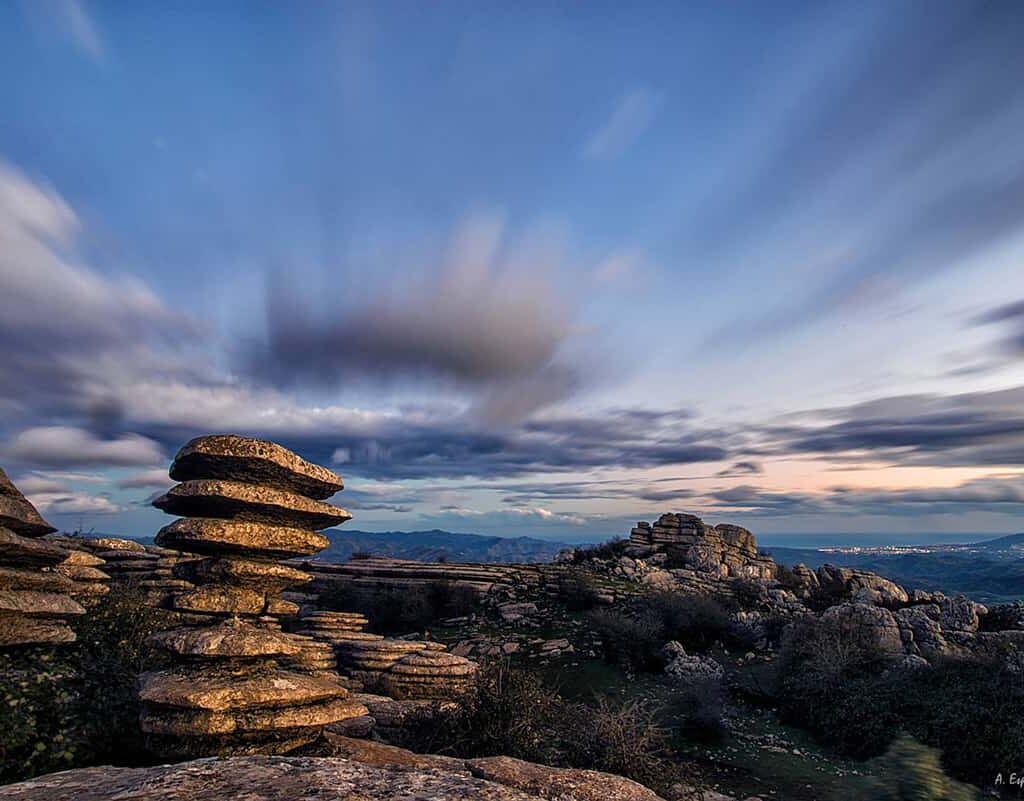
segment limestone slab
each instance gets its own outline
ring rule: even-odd
[[[207,517],[267,523],[279,525],[319,529],[340,525],[352,517],[345,509],[286,491],[234,481],[218,480],[190,480],[177,485],[154,501],[153,505],[167,513],[189,517]]]
[[[0,526],[5,527],[18,534],[30,537],[38,537],[56,531],[56,528],[48,524],[41,516],[35,508],[15,486],[1,467],[0,470]]]
[[[330,543],[327,537],[312,530],[246,521],[232,521],[210,518],[182,518],[162,528],[155,539],[159,545],[197,553],[214,555],[218,554],[261,555],[273,558],[282,558],[313,554],[327,547]]]
[[[325,499],[343,489],[343,482],[340,476],[325,468],[306,461],[293,452],[273,442],[229,434],[204,436],[192,440],[180,449],[170,469],[170,477],[178,482],[199,479],[225,479],[269,486],[317,499]]]
[[[204,709],[214,711],[253,709],[263,707],[278,708],[346,698],[349,692],[336,683],[302,674],[280,671],[265,675],[248,676],[244,674],[210,673],[202,671],[163,671],[144,674],[141,678],[140,698],[145,703],[163,706]]]

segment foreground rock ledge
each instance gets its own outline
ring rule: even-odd
[[[396,749],[376,756],[372,765],[369,755],[361,754],[367,763],[345,758],[281,757],[254,756],[196,760],[175,765],[133,769],[109,767],[87,768],[56,773],[0,788],[0,799],[27,801],[188,801],[202,798],[241,801],[360,801],[460,799],[487,801],[532,801],[551,798],[560,801],[660,801],[653,792],[625,778],[589,771],[551,768],[504,757],[470,760],[418,756]],[[411,764],[394,764],[401,754],[409,754]]]

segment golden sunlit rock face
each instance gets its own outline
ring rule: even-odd
[[[169,605],[194,625],[152,637],[152,644],[167,651],[177,665],[141,676],[142,724],[150,749],[167,757],[216,753],[284,753],[314,739],[326,725],[366,714],[365,707],[350,700],[324,649],[310,638],[281,632],[275,616],[297,612],[297,606],[280,598],[282,590],[308,582],[309,575],[275,560],[315,553],[327,540],[315,530],[343,522],[351,515],[321,500],[343,486],[340,478],[273,443],[236,436],[215,436],[191,441],[178,453],[169,474],[186,480],[153,502],[158,508],[187,516],[160,531],[157,544],[196,554],[175,564],[174,575],[192,588],[173,594]]]

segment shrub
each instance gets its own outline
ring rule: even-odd
[[[575,573],[571,575],[563,575],[559,577],[559,596],[566,608],[571,611],[585,611],[593,608],[596,604],[597,589],[593,581],[589,576]]]
[[[147,760],[138,723],[137,674],[159,664],[160,657],[147,648],[144,641],[151,633],[171,626],[169,614],[152,608],[138,594],[117,587],[89,609],[89,613],[74,623],[78,640],[57,649],[37,648],[0,655],[0,780],[13,781],[56,770],[102,762],[124,765],[138,764]]]
[[[660,670],[664,664],[661,654],[661,649],[666,641],[664,626],[660,622],[647,617],[639,618],[628,613],[613,609],[599,609],[590,613],[587,619],[590,627],[601,639],[605,660],[642,670]]]
[[[889,669],[883,656],[820,622],[816,625],[798,624],[786,636],[778,662],[777,702],[783,718],[809,728],[821,740],[858,759],[881,755],[901,732],[945,753],[945,763],[954,777],[981,785],[991,783],[997,774],[1024,761],[1024,729],[1018,723],[1024,716],[1024,684],[1009,664],[977,659],[947,659],[917,670]]]
[[[872,766],[877,773],[872,782],[871,801],[974,801],[978,797],[973,788],[950,779],[942,768],[939,752],[922,745],[911,738],[903,736],[895,739],[885,755],[874,760]]]
[[[678,721],[680,733],[691,739],[712,743],[721,741],[727,732],[725,720],[725,694],[721,679],[711,677],[686,683],[681,686],[679,692],[673,696],[670,711]]]
[[[705,596],[667,591],[648,594],[635,599],[623,609],[597,610],[587,617],[591,627],[602,639],[606,658],[642,670],[658,671],[665,665],[660,650],[667,641],[677,640],[689,651],[703,651],[719,640],[729,640],[731,635],[729,613],[721,604]]]
[[[776,568],[775,579],[781,588],[793,591],[797,591],[803,589],[805,585],[792,569],[779,563]]]
[[[741,609],[755,609],[761,606],[766,599],[765,587],[762,583],[753,579],[742,578],[736,580],[731,583],[731,588],[738,604]]]
[[[638,704],[617,705],[602,699],[589,704],[568,702],[534,673],[511,668],[505,660],[484,664],[474,688],[461,699],[459,707],[436,712],[399,732],[399,744],[418,752],[446,754],[463,758],[504,755],[554,766],[599,770],[623,775],[658,789],[681,779],[681,769],[667,759],[666,735],[646,709]]]
[[[592,560],[606,561],[619,558],[624,554],[629,545],[629,540],[620,537],[616,537],[606,542],[585,548],[578,548],[573,552],[572,563],[577,565]]]

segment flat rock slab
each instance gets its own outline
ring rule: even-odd
[[[175,610],[208,614],[229,615],[261,615],[267,607],[267,594],[257,590],[240,587],[210,585],[195,588],[176,595],[173,604]]]
[[[187,517],[214,518],[258,522],[302,528],[321,529],[339,525],[352,518],[344,509],[283,490],[224,480],[190,480],[177,485],[154,501],[153,505],[167,513]]]
[[[237,558],[210,557],[205,559],[182,562],[174,567],[174,576],[196,584],[222,584],[247,587],[270,593],[277,593],[286,588],[308,582],[312,578],[308,573],[271,561],[260,561]]]
[[[205,673],[201,671],[170,671],[149,672],[141,677],[140,699],[145,703],[168,707],[193,708],[221,711],[262,708],[278,708],[348,697],[348,691],[337,683],[300,674],[280,671],[267,675],[250,676],[226,673]]]
[[[59,564],[69,557],[69,552],[54,544],[19,534],[5,527],[0,522],[0,562],[6,565],[14,567],[41,567]]]
[[[84,538],[82,544],[91,549],[101,551],[127,551],[135,553],[145,553],[146,549],[144,545],[134,540],[122,538],[108,537],[91,537],[89,538]]]
[[[69,591],[74,584],[70,578],[52,570],[15,569],[0,567],[0,590],[27,590],[64,593]]]
[[[0,647],[46,644],[61,644],[75,641],[76,636],[72,629],[62,620],[27,618],[20,615],[0,613]]]
[[[501,757],[465,762],[427,756],[415,764],[382,763],[364,763],[351,758],[244,756],[220,760],[210,758],[172,765],[144,768],[99,767],[65,771],[0,788],[0,799],[7,801],[190,801],[194,799],[233,799],[237,801],[409,801],[533,801],[546,798],[561,801],[660,801],[654,792],[621,777],[590,771],[550,768]]]
[[[214,711],[198,709],[177,709],[173,711],[143,711],[140,720],[141,729],[147,734],[170,735],[181,737],[199,736],[204,737],[233,735],[239,733],[258,733],[265,732],[272,735],[284,731],[309,728],[317,728],[367,714],[366,707],[345,699],[332,699],[320,703],[292,706],[283,708],[230,711]]]
[[[36,509],[14,485],[1,467],[0,470],[0,525],[5,527],[18,534],[30,537],[38,537],[56,531],[56,528],[50,525],[41,517]]]
[[[343,479],[332,471],[303,459],[293,452],[273,442],[234,435],[212,435],[193,439],[178,452],[170,469],[170,477],[178,482],[199,479],[224,479],[268,486],[316,499],[325,499],[343,489]]]
[[[184,628],[158,633],[148,638],[147,642],[154,646],[186,658],[223,659],[258,659],[296,655],[303,649],[287,635],[280,634],[247,624],[235,622],[228,622],[220,625],[204,628]]]
[[[159,545],[193,553],[217,555],[221,554],[260,555],[270,558],[284,558],[315,553],[327,547],[331,543],[327,537],[312,530],[245,521],[232,521],[210,518],[184,518],[176,521],[161,529],[156,538]]]
[[[7,590],[0,590],[0,613],[13,613],[33,617],[63,617],[69,615],[80,615],[85,613],[85,609],[75,601],[63,594],[48,592]]]

